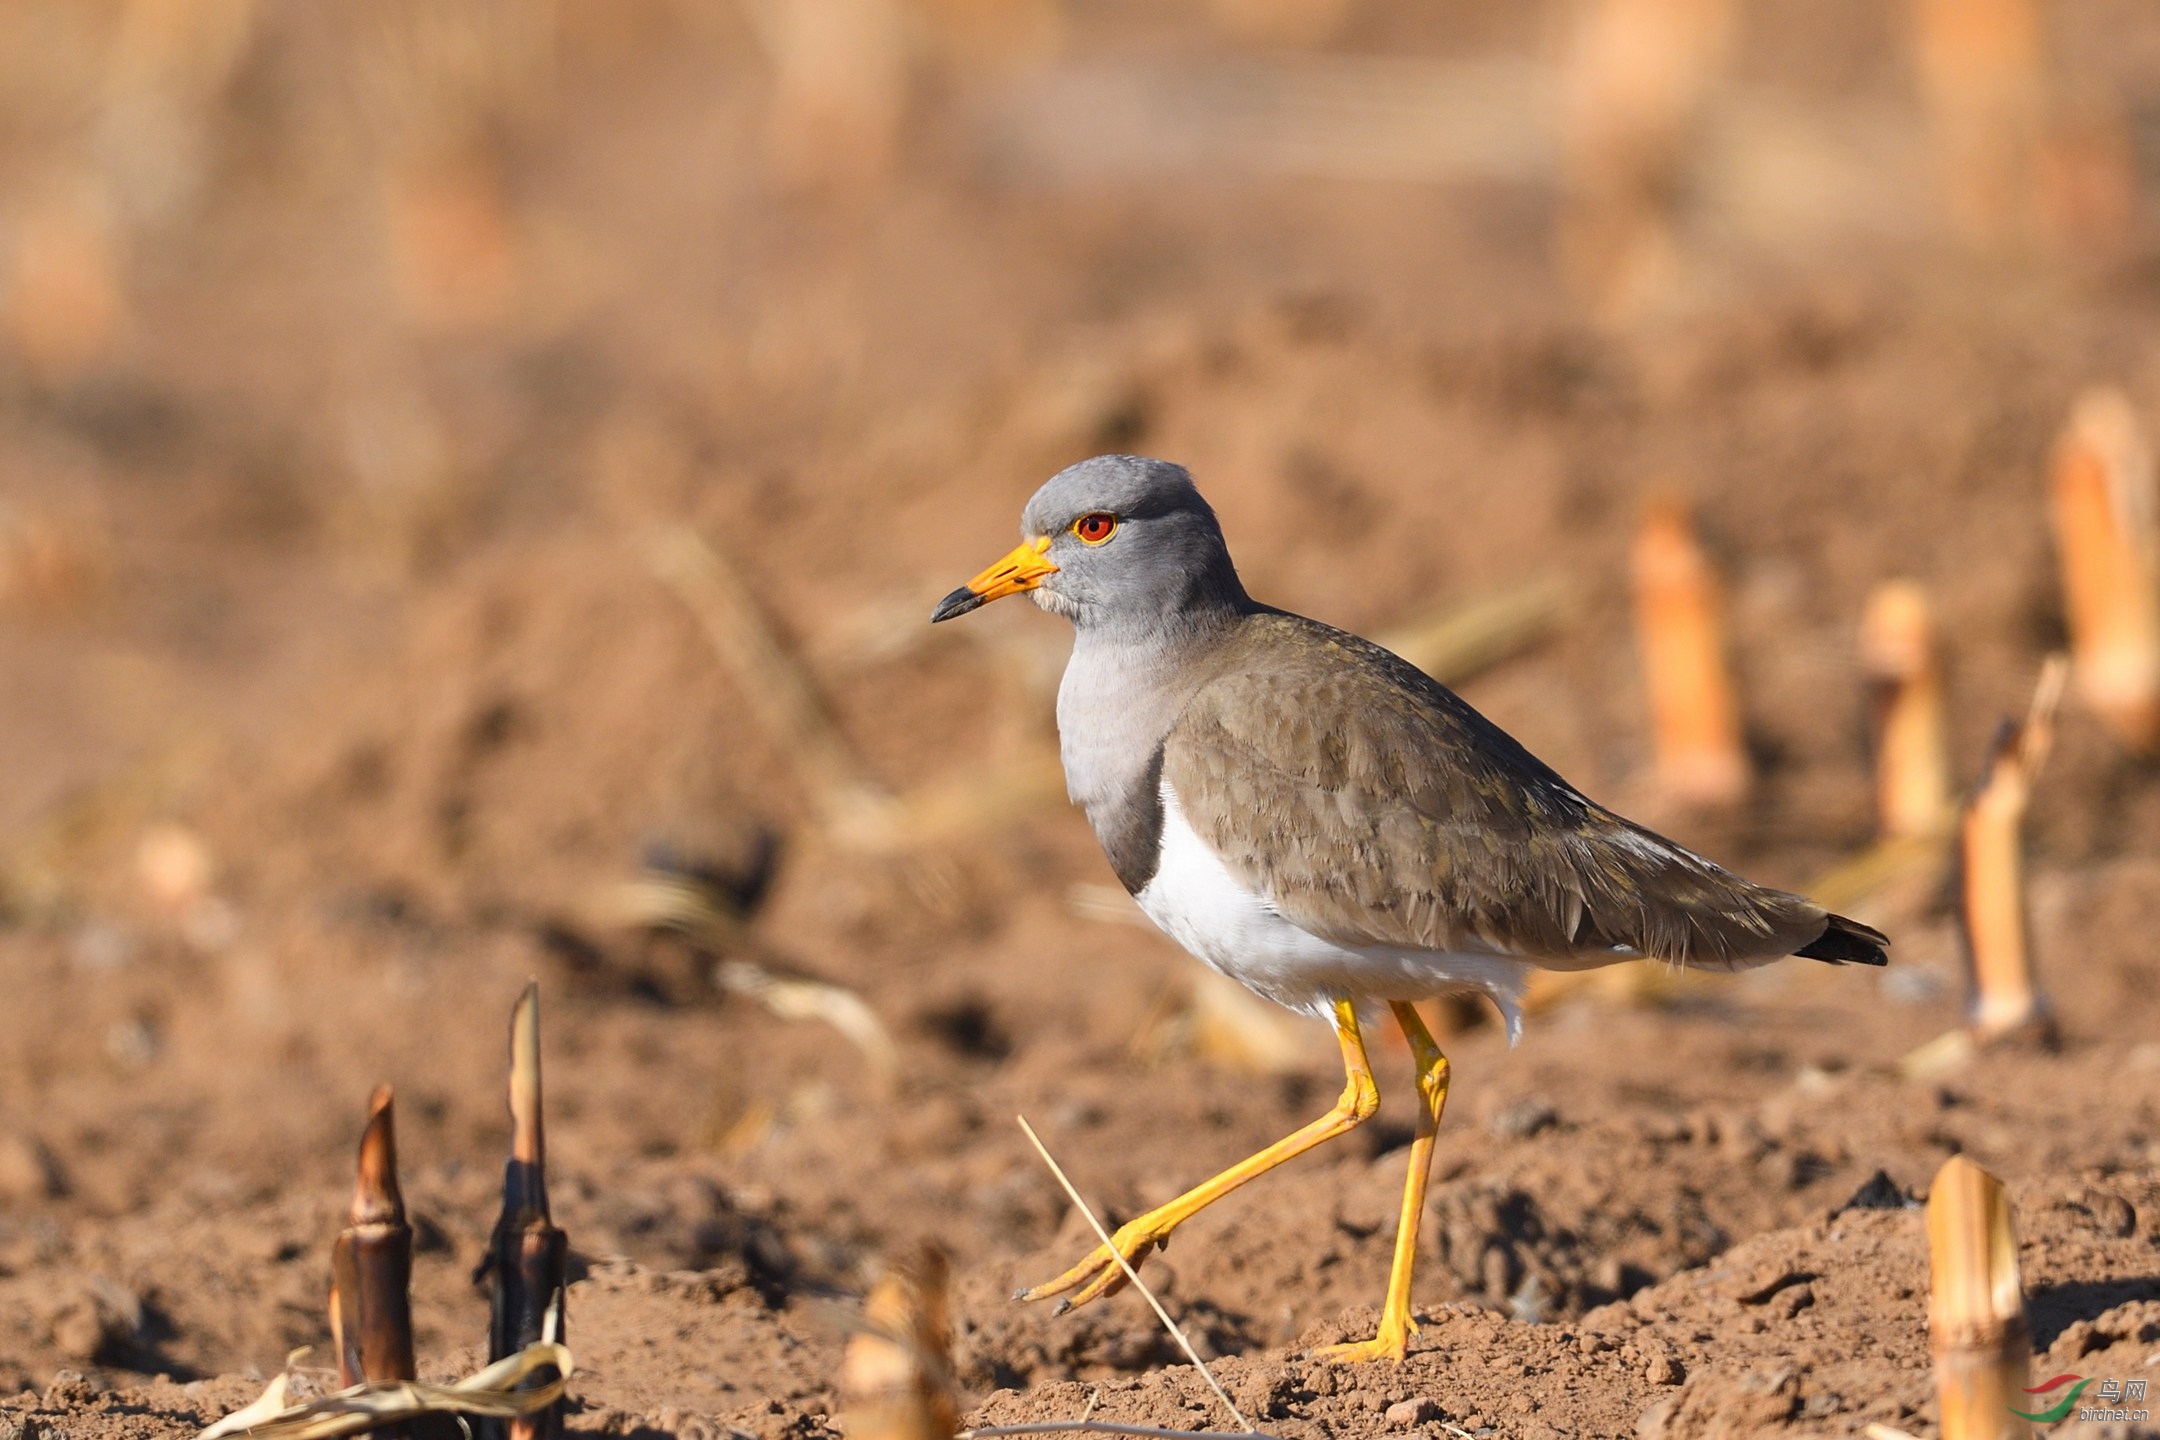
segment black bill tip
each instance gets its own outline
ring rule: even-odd
[[[985,598],[963,585],[949,593],[936,606],[930,618],[930,623],[939,623],[969,613],[986,603]]]

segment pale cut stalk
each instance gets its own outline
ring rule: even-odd
[[[1968,961],[1969,1027],[1981,1043],[2025,1033],[2045,1041],[2053,1038],[2052,1020],[2034,968],[2026,915],[2022,829],[2032,787],[2052,744],[2053,716],[2063,688],[2065,667],[2056,657],[2043,670],[2030,713],[2023,724],[2006,724],[1996,743],[1986,775],[1965,808],[1959,827],[1959,912]]]
[[[1926,1210],[1931,1282],[1929,1317],[1943,1440],[2024,1440],[2031,1427],[2012,1410],[2025,1408],[2030,1377],[2031,1336],[2024,1310],[2010,1204],[1999,1180],[1966,1157],[1957,1155],[1944,1164],[1935,1179]]]
[[[552,91],[558,56],[558,0],[522,0],[518,3],[440,3],[354,7],[345,23],[343,65],[358,111],[367,124],[369,152],[376,169],[393,291],[406,320],[421,328],[456,333],[496,327],[510,317],[518,299],[524,248],[497,136],[506,121],[538,112]]]
[[[952,1336],[948,1304],[949,1260],[939,1247],[925,1243],[916,1255],[892,1267],[873,1287],[864,1303],[860,1326],[848,1342],[839,1383],[849,1440],[953,1440],[962,1410],[951,1357]]]
[[[1928,111],[1942,184],[1952,223],[1967,240],[1990,246],[2018,238],[2036,221],[2035,170],[2046,99],[2042,29],[2036,0],[1918,0],[1915,11],[1922,95]]]
[[[1740,803],[1750,787],[1750,769],[1743,745],[1736,692],[1727,663],[1723,600],[1717,575],[1697,542],[1686,506],[1665,496],[1651,503],[1634,542],[1632,556],[1637,631],[1650,705],[1656,770],[1660,787],[1675,800],[1693,807],[1722,808]]]
[[[100,89],[99,149],[130,214],[153,220],[165,219],[200,194],[216,152],[213,132],[220,119],[226,90],[238,68],[247,60],[256,30],[257,0],[124,0],[105,57]]]
[[[1292,1013],[1260,997],[1229,977],[1203,970],[1193,974],[1191,1000],[1185,1017],[1188,1029],[1186,1040],[1193,1054],[1214,1064],[1255,1074],[1289,1074],[1308,1066],[1314,1058],[1314,1028]]]
[[[79,172],[65,175],[13,205],[11,247],[0,282],[8,299],[0,318],[15,351],[37,377],[54,383],[80,379],[101,365],[127,327],[129,307],[123,280],[125,240],[105,185],[94,176]]]
[[[877,184],[891,168],[910,97],[908,13],[897,0],[746,0],[742,8],[772,67],[766,141],[768,165],[777,179],[792,188],[836,196]]]
[[[1729,52],[1735,7],[1733,0],[1591,0],[1582,6],[1561,79],[1560,111],[1563,199],[1558,238],[1561,268],[1594,305],[1610,318],[1641,310],[1675,279],[1679,267],[1673,213],[1703,108]]]
[[[2130,748],[2149,754],[2160,750],[2160,497],[2156,497],[2154,457],[2128,400],[2117,390],[2102,387],[2082,395],[2054,455],[2051,485],[2053,520],[2077,682],[2082,697],[2114,735]]]
[[[501,162],[484,141],[476,139],[410,147],[386,167],[383,177],[383,202],[395,290],[408,317],[425,328],[453,332],[480,329],[501,321],[514,301],[520,261],[517,227]]]
[[[1942,679],[1933,621],[1924,590],[1912,581],[1886,581],[1871,594],[1862,614],[1860,649],[1873,700],[1879,829],[1885,840],[1925,838],[1944,834],[1953,816]]]

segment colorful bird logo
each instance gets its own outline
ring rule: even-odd
[[[2037,1386],[2027,1388],[2025,1394],[2043,1395],[2067,1384],[2074,1386],[2065,1397],[2051,1407],[2041,1412],[2026,1412],[2010,1409],[2010,1413],[2036,1423],[2051,1424],[2066,1418],[2076,1406],[2081,1393],[2092,1383],[2091,1379],[2071,1374],[2061,1374]]]

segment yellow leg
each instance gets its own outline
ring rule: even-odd
[[[1339,1361],[1360,1361],[1384,1358],[1402,1361],[1409,1339],[1417,1327],[1410,1314],[1410,1294],[1417,1242],[1437,1130],[1448,1092],[1449,1064],[1413,1007],[1406,1002],[1391,1002],[1391,1008],[1412,1050],[1416,1070],[1420,1109],[1410,1155],[1401,1213],[1388,1286],[1376,1336],[1368,1341],[1327,1347],[1315,1352],[1315,1358]]]
[[[1241,1185],[1292,1158],[1356,1127],[1378,1110],[1379,1099],[1352,1004],[1345,999],[1334,1004],[1334,1021],[1346,1071],[1346,1088],[1330,1113],[1189,1191],[1119,1227],[1110,1243],[1135,1268],[1150,1252],[1163,1246],[1176,1226]],[[1081,1262],[1054,1280],[1016,1294],[1015,1300],[1032,1301],[1076,1291],[1057,1306],[1057,1314],[1115,1291],[1127,1283],[1111,1247],[1099,1245]]]

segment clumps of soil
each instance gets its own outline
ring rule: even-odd
[[[1724,1249],[1730,1237],[1711,1220],[1699,1197],[1684,1189],[1617,1209],[1579,1208],[1564,1221],[1550,1214],[1537,1195],[1508,1180],[1471,1179],[1440,1188],[1428,1219],[1438,1258],[1465,1297],[1529,1322],[1578,1317],[1586,1310],[1627,1297],[1671,1271],[1701,1264]]]

